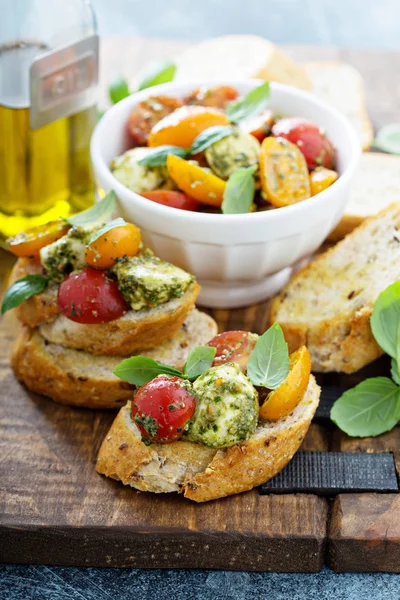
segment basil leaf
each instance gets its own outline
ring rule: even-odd
[[[373,147],[388,153],[396,154],[400,154],[400,123],[394,123],[386,126],[379,130],[375,139],[373,143]]]
[[[129,87],[127,81],[121,76],[117,76],[110,82],[108,90],[110,99],[113,104],[117,103],[130,95]]]
[[[90,245],[104,234],[114,228],[126,225],[126,221],[122,218],[117,218],[113,220],[106,224],[97,231],[93,233],[88,242],[87,245]]]
[[[24,301],[34,295],[41,293],[48,286],[48,278],[40,274],[36,274],[34,275],[28,275],[12,284],[10,288],[8,288],[4,296],[1,307],[1,314],[3,314],[9,310],[18,306]]]
[[[392,358],[391,361],[391,376],[394,382],[398,385],[400,385],[400,373],[398,364],[395,359]]]
[[[240,168],[230,175],[225,188],[221,208],[223,214],[240,214],[249,212],[249,211],[254,199],[255,189],[254,174],[259,166],[255,165],[247,168]]]
[[[375,303],[372,315],[370,320],[372,332],[377,342],[384,352],[393,358],[400,364],[400,279],[386,288],[378,297]]]
[[[192,381],[195,379],[211,367],[216,353],[216,348],[208,346],[200,346],[192,349],[189,354],[184,369],[184,373],[185,377]]]
[[[171,61],[167,60],[159,61],[151,63],[149,67],[145,69],[141,76],[141,80],[138,87],[139,91],[156,85],[169,82],[173,80],[175,75],[176,70],[176,66]]]
[[[190,149],[190,154],[196,154],[204,150],[214,143],[230,135],[233,131],[232,127],[228,126],[214,126],[206,129],[196,137]]]
[[[347,391],[334,403],[330,414],[331,418],[341,430],[351,436],[362,437],[376,436],[392,429],[397,423],[400,417],[400,388],[387,377],[377,377],[365,380],[355,387]]]
[[[278,323],[274,323],[264,334],[259,337],[253,350],[250,355],[247,367],[247,374],[252,384],[266,387],[270,389],[276,389],[286,378],[289,372],[289,360],[288,345],[285,340],[281,327]]]
[[[71,217],[65,220],[70,224],[79,226],[91,224],[100,221],[105,221],[112,215],[116,208],[116,197],[114,191],[110,191],[101,201],[95,204],[90,208]]]
[[[263,111],[267,107],[270,89],[269,82],[265,82],[245,95],[245,97],[229,105],[226,110],[226,113],[230,121],[234,123],[238,123],[250,117]]]
[[[113,373],[121,379],[137,386],[141,386],[155,378],[157,375],[164,374],[166,375],[182,377],[182,372],[174,368],[159,362],[149,357],[139,356],[135,356],[124,360],[114,369]]]
[[[138,161],[138,164],[144,166],[149,166],[153,167],[166,165],[167,157],[169,154],[173,154],[182,158],[185,158],[189,153],[189,151],[183,148],[177,146],[169,145],[163,145],[156,148],[152,149],[152,151],[147,153],[143,158]]]

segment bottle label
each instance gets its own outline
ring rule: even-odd
[[[30,119],[30,125],[32,129],[37,129],[58,119],[74,114],[95,104],[98,79],[98,36],[94,35],[67,46],[42,54],[32,62],[30,69],[30,98],[31,102]]]

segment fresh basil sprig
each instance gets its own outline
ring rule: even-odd
[[[393,380],[385,377],[369,378],[353,388],[347,391],[336,401],[331,410],[331,418],[341,430],[352,436],[363,437],[379,435],[393,428],[400,419],[400,375],[399,370],[400,360],[400,281],[397,281],[386,288],[376,300],[370,322],[373,335],[380,347],[392,358],[391,367],[391,375]]]
[[[285,340],[282,329],[278,323],[274,323],[264,334],[259,337],[254,348],[251,352],[247,366],[247,375],[252,383],[254,385],[266,387],[272,390],[278,388],[280,384],[284,381],[289,373],[290,362],[289,359],[288,345]]]
[[[173,80],[176,72],[176,65],[169,60],[164,60],[162,61],[157,61],[152,63],[142,72],[139,85],[138,86],[138,91],[164,83],[167,83]]]
[[[393,154],[400,154],[400,123],[394,123],[385,126],[379,130],[373,142],[373,147],[385,152]]]
[[[150,381],[161,374],[193,380],[211,367],[216,352],[216,348],[199,346],[191,350],[188,356],[183,372],[148,357],[140,356],[131,357],[123,361],[114,369],[113,373],[122,380],[137,386],[141,386]]]
[[[110,82],[108,90],[110,99],[113,104],[117,103],[125,98],[130,95],[129,87],[127,81],[121,76],[119,75]]]
[[[114,212],[116,208],[116,197],[114,191],[110,191],[102,200],[86,210],[66,219],[67,222],[71,225],[76,225],[81,226],[91,224],[97,222],[106,221]]]
[[[126,221],[122,218],[117,218],[113,220],[106,224],[98,230],[93,233],[88,242],[87,245],[90,245],[106,233],[111,230],[117,227],[120,227],[126,225]]]
[[[258,165],[238,169],[230,175],[225,188],[221,208],[223,214],[239,214],[249,212],[251,206],[254,200],[255,188],[254,173],[257,171]]]
[[[270,88],[268,81],[250,91],[241,99],[229,105],[226,110],[226,113],[229,119],[233,123],[238,123],[263,111],[267,107],[269,98]]]
[[[223,139],[229,135],[232,134],[233,130],[231,126],[214,126],[206,129],[197,136],[194,141],[190,149],[189,153],[193,155],[203,151],[204,150],[214,143]]]
[[[141,159],[138,161],[138,165],[154,167],[166,165],[167,158],[169,154],[173,154],[179,157],[184,158],[189,155],[189,151],[186,149],[181,147],[170,145],[163,145],[153,149],[149,152]]]
[[[18,306],[24,301],[31,297],[44,291],[48,284],[48,278],[40,274],[33,274],[25,276],[25,277],[14,282],[7,290],[4,296],[1,307],[1,313],[3,314],[9,310]]]
[[[368,378],[355,387],[345,392],[335,403],[331,411],[331,419],[346,433],[351,436],[363,437],[379,435],[393,428],[397,423],[400,417],[400,388],[391,379],[384,377]]]

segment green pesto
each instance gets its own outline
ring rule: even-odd
[[[255,430],[257,425],[259,412],[258,393],[249,380],[235,363],[227,363],[209,369],[200,376],[193,384],[193,388],[197,401],[196,413],[190,423],[188,431],[185,435],[186,439],[215,448],[228,447],[248,439]]]
[[[214,143],[205,150],[205,155],[208,163],[216,175],[224,179],[228,179],[231,174],[239,168],[247,167],[258,164],[260,151],[260,144],[255,137],[236,128],[232,134]]]
[[[113,268],[118,280],[118,286],[125,299],[131,306],[133,310],[149,309],[183,295],[194,280],[193,276],[172,264],[161,260],[148,251],[131,258],[125,257],[119,260]]]

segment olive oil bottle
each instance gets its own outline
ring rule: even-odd
[[[97,40],[93,15],[89,3],[83,0],[71,0],[67,3],[83,10],[82,15],[77,9],[63,21],[63,3],[56,0],[54,4],[41,0],[22,0],[25,5],[25,17],[39,17],[38,9],[47,7],[52,14],[47,26],[55,19],[58,23],[56,31],[46,32],[46,27],[39,27],[40,41],[29,38],[29,26],[25,29],[27,37],[23,39],[0,40],[0,242],[24,229],[80,211],[94,202],[94,184],[90,161],[90,138],[96,119],[95,97],[97,80]],[[9,13],[16,10],[8,5]]]

